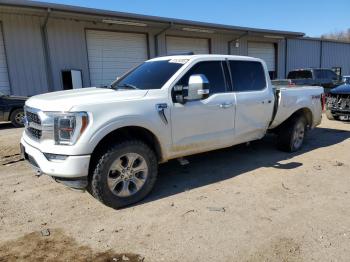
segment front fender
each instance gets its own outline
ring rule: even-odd
[[[120,117],[113,119],[94,129],[87,144],[89,145],[89,151],[92,153],[100,141],[109,134],[114,131],[118,129],[123,128],[130,126],[135,127],[140,127],[146,129],[153,134],[157,138],[161,148],[163,154],[163,158],[167,158],[166,157],[167,148],[170,146],[169,141],[171,141],[170,132],[166,131],[169,129],[165,124],[160,121],[157,121],[157,119],[146,119],[140,116],[133,115],[135,116],[128,116]]]

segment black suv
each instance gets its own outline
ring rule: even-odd
[[[290,81],[296,85],[303,85],[320,86],[324,87],[325,91],[325,93],[327,93],[333,88],[343,83],[341,77],[337,75],[334,71],[330,69],[325,69],[313,68],[311,69],[300,69],[294,70],[289,72],[287,78],[292,80]]]
[[[23,107],[27,98],[28,97],[23,97],[9,96],[5,95],[0,92],[0,121],[11,121],[12,124],[16,127],[23,127],[23,122],[24,112]]]

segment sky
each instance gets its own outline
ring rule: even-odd
[[[307,36],[317,37],[325,33],[343,30],[350,28],[350,0],[252,0],[201,0],[134,0],[45,0],[44,2],[48,2],[87,7],[117,11],[182,19],[238,26],[280,30],[300,32],[306,33]]]

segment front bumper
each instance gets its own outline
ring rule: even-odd
[[[42,173],[51,176],[59,181],[80,180],[83,178],[87,178],[89,170],[89,166],[91,155],[72,156],[68,156],[65,160],[55,161],[49,161],[46,157],[43,152],[27,143],[22,136],[21,143],[21,150],[24,157],[33,167],[37,173]]]

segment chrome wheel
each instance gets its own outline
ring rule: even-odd
[[[305,126],[303,122],[301,121],[299,121],[296,125],[293,134],[293,141],[292,139],[293,147],[296,149],[300,148],[303,142],[305,133]]]
[[[128,153],[121,156],[113,162],[109,170],[107,180],[108,186],[112,193],[119,197],[128,197],[135,194],[142,188],[146,181],[148,174],[148,166],[146,160],[140,155],[136,153]]]
[[[22,125],[23,125],[24,112],[22,111],[18,112],[15,116],[15,120],[17,124]]]

